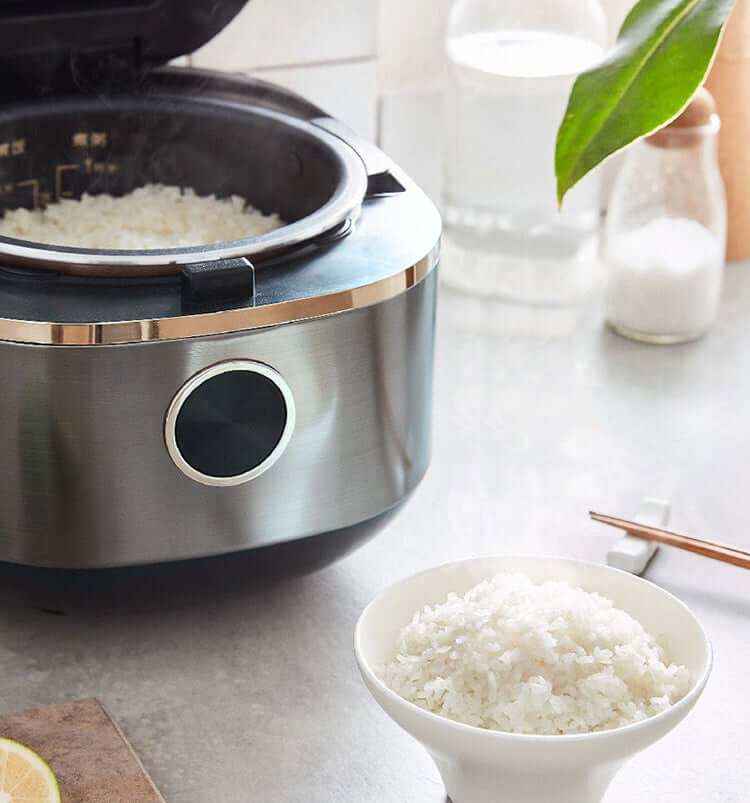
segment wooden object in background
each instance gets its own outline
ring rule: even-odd
[[[750,0],[737,0],[727,23],[714,63],[706,81],[706,86],[714,96],[722,123],[722,127],[719,133],[719,163],[727,194],[728,218],[727,260],[738,260],[750,257]]]
[[[13,739],[33,749],[48,763],[58,780],[63,803],[166,803],[156,788],[119,728],[109,716],[99,701],[93,698],[80,701],[59,704],[7,714],[0,715],[0,736]]]

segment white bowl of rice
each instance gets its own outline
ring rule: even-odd
[[[355,654],[366,685],[386,714],[425,746],[437,765],[452,803],[599,803],[622,763],[666,734],[686,716],[701,694],[711,670],[711,646],[698,620],[681,601],[650,582],[610,567],[555,557],[492,556],[468,559],[430,569],[393,585],[367,607],[356,625]]]

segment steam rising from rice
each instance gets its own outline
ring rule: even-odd
[[[155,184],[148,184],[120,197],[103,194],[92,196],[85,193],[80,200],[63,199],[44,208],[32,211],[21,208],[7,212],[0,222],[0,235],[34,242],[81,248],[134,250],[173,248],[201,245],[260,235],[285,225],[277,214],[266,215],[246,204],[244,199],[236,195],[220,199],[214,195],[198,196],[193,189]]]
[[[516,574],[500,574],[460,596],[451,593],[445,602],[417,612],[410,623],[401,629],[393,661],[380,672],[385,683],[402,697],[427,710],[456,721],[483,728],[516,733],[563,734],[605,730],[642,720],[670,707],[689,691],[691,675],[686,667],[667,663],[663,650],[638,622],[604,597],[558,581],[535,585],[528,577]]]

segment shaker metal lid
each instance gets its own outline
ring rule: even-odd
[[[212,38],[230,22],[245,4],[246,0],[86,0],[53,3],[36,0],[0,0],[0,96],[18,97],[47,94],[55,90],[72,88],[100,91],[132,84],[150,70],[179,56],[192,52]]]

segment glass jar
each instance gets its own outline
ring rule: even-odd
[[[608,271],[607,294],[607,320],[615,331],[630,338],[653,343],[677,343],[696,339],[708,330],[716,318],[720,297],[725,255],[727,219],[725,194],[717,159],[717,136],[720,125],[713,100],[707,90],[701,88],[684,112],[667,127],[631,146],[614,186],[605,227],[604,256]]]
[[[474,293],[498,295],[529,302],[555,303],[576,300],[590,289],[598,274],[600,207],[598,176],[588,176],[566,196],[562,213],[557,209],[554,164],[556,135],[576,76],[602,59],[607,40],[606,18],[597,0],[455,0],[451,11],[445,43],[449,75],[445,107],[442,170],[442,203],[445,232],[442,274],[447,283]]]

